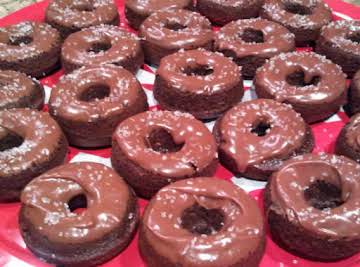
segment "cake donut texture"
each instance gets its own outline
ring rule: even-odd
[[[63,266],[95,266],[104,262],[115,256],[127,247],[135,232],[139,217],[136,196],[123,180],[111,169],[101,164],[82,162],[63,165],[51,170],[35,179],[25,187],[20,198],[22,203],[19,216],[20,231],[25,243],[31,252],[50,263]],[[76,212],[78,208],[83,208],[82,212]]]
[[[120,123],[113,136],[111,161],[114,168],[132,187],[138,195],[147,198],[152,197],[159,189],[168,184],[175,181],[191,177],[206,176],[210,176],[214,174],[217,167],[216,150],[216,145],[213,137],[210,132],[203,123],[197,120],[191,115],[186,113],[165,111],[149,111],[134,116]]]
[[[323,154],[318,155],[308,154],[288,160],[279,171],[273,174],[265,192],[265,211],[273,240],[287,250],[303,257],[318,261],[332,261],[351,256],[360,251],[360,224],[359,219],[360,201],[360,165],[346,157]]]
[[[148,106],[146,96],[140,84],[133,74],[121,67],[113,65],[99,65],[95,66],[83,67],[61,78],[53,90],[51,96],[49,103],[49,113],[56,119],[68,138],[70,144],[82,147],[99,147],[111,145],[111,137],[116,127],[120,122],[129,117],[136,114],[147,110]]]
[[[175,266],[182,267],[257,267],[262,257],[265,243],[265,237],[263,221],[260,211],[255,201],[242,190],[230,182],[214,178],[196,178],[176,182],[161,189],[146,207],[140,228],[139,241],[140,254],[149,267],[171,267]]]
[[[0,111],[0,202],[4,202],[17,201],[24,186],[34,178],[50,169],[62,164],[65,160],[67,154],[68,144],[65,137],[57,123],[46,113],[28,109],[11,109]]]
[[[278,170],[285,160],[300,154],[311,152],[314,145],[314,140],[311,129],[304,121],[299,114],[294,111],[291,107],[268,99],[257,99],[250,101],[244,102],[237,105],[225,113],[216,123],[213,131],[218,144],[219,159],[222,164],[237,176],[243,176],[254,179],[265,180],[270,176],[272,172]]]

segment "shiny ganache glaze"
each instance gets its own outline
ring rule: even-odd
[[[213,34],[210,21],[198,13],[180,9],[178,10],[165,10],[157,12],[148,17],[141,26],[139,32],[139,36],[147,42],[158,45],[167,49],[191,49],[203,46],[209,43],[213,37]]]
[[[66,164],[51,170],[35,179],[26,186],[21,195],[22,209],[24,209],[24,215],[34,226],[38,232],[53,242],[62,243],[81,243],[99,240],[114,229],[119,227],[125,216],[130,195],[129,189],[126,183],[110,168],[98,163],[82,162],[76,163]],[[70,210],[68,202],[74,197],[85,194],[87,204],[87,208],[80,214],[75,213]]]
[[[268,99],[258,99],[241,103],[229,110],[220,120],[220,149],[235,159],[239,172],[245,172],[249,165],[254,165],[259,164],[266,160],[273,159],[281,159],[290,157],[293,153],[303,145],[306,135],[306,124],[299,114],[294,111],[291,107]],[[269,128],[262,137],[251,131],[261,123],[269,125]]]
[[[263,19],[256,18],[258,19],[249,19],[234,21],[221,28],[219,32],[215,36],[215,43],[214,41],[215,50],[222,52],[230,51],[234,52],[236,56],[240,58],[248,56],[257,56],[265,58],[269,58],[283,52],[289,52],[295,50],[295,37],[288,29],[277,23]],[[249,29],[253,31],[261,31],[263,40],[260,42],[250,42],[243,39],[242,37]]]
[[[173,183],[160,190],[155,197],[151,200],[144,213],[142,230],[145,238],[157,253],[169,259],[173,264],[180,263],[180,266],[212,267],[219,266],[232,266],[250,255],[261,246],[264,235],[264,227],[260,211],[255,201],[242,190],[230,182],[214,178],[194,178]],[[219,209],[224,215],[224,222],[222,227],[219,231],[209,234],[195,234],[182,227],[182,212],[195,204],[197,204],[208,209]]]
[[[156,73],[170,85],[180,90],[198,94],[210,95],[220,91],[228,90],[242,83],[242,78],[240,68],[231,60],[220,54],[207,51],[203,49],[197,49],[199,50],[180,51],[162,59],[161,63]],[[193,75],[185,73],[189,70],[195,70],[198,68],[204,68],[212,71],[212,73],[208,75]]]
[[[42,107],[44,100],[44,92],[43,88],[38,81],[29,77],[22,73],[9,70],[0,70],[0,110],[4,109],[15,108],[38,108]]]
[[[0,177],[5,177],[18,174],[33,166],[39,165],[48,161],[50,156],[58,148],[62,133],[60,128],[56,122],[51,117],[48,113],[27,109],[12,109],[0,111],[0,132],[10,131],[18,135],[24,139],[20,145],[0,152]]]
[[[290,52],[292,53],[281,54],[272,58],[257,71],[254,83],[256,91],[260,88],[276,100],[280,102],[308,104],[317,104],[326,102],[330,103],[342,97],[347,87],[345,75],[339,66],[326,59],[325,57],[312,52]],[[292,85],[288,83],[287,76],[297,72],[303,72],[304,76],[304,82],[309,85],[302,86]],[[319,81],[315,84],[311,84],[314,77],[318,77]]]
[[[206,167],[213,161],[216,156],[216,146],[215,141],[210,132],[203,123],[197,120],[191,115],[186,113],[165,111],[149,111],[134,116],[122,122],[117,128],[113,136],[123,153],[131,160],[135,162],[145,169],[149,171],[170,177],[181,177],[190,175]],[[168,131],[176,144],[183,144],[182,148],[178,151],[169,153],[163,153],[153,150],[146,142],[152,131],[162,129]]]
[[[338,238],[359,238],[360,234],[360,165],[346,157],[327,154],[307,154],[288,160],[279,171],[273,174],[270,185],[272,204],[269,208],[277,213],[285,215],[287,219],[294,223],[303,227],[308,230],[317,234]],[[341,198],[344,203],[334,208],[318,209],[309,204],[304,197],[304,192],[315,180],[320,180],[334,185],[341,189]]]
[[[181,9],[186,7],[190,5],[191,1],[192,0],[126,0],[125,3],[126,8],[130,9],[137,13],[147,16],[157,11],[164,9]]]

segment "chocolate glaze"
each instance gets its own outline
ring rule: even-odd
[[[355,150],[360,151],[360,114],[358,114],[353,117],[352,117],[348,127],[347,130],[346,136],[345,136],[347,141],[349,145],[355,149]]]
[[[158,174],[170,177],[178,177],[190,175],[197,171],[202,169],[210,164],[216,156],[216,146],[214,138],[204,124],[197,120],[191,115],[186,113],[165,111],[148,111],[134,116],[122,122],[117,128],[113,136],[120,148],[130,160],[135,162],[145,169]],[[153,150],[147,143],[147,139],[153,130],[160,129],[168,131],[176,144],[184,144],[178,152],[163,153]]]
[[[173,265],[198,267],[203,266],[209,267],[222,266],[226,267],[235,266],[253,255],[255,251],[260,250],[264,242],[264,228],[261,215],[255,201],[242,190],[229,182],[214,178],[195,178],[176,182],[160,190],[155,197],[151,200],[144,213],[140,235],[140,243],[143,238],[160,255],[167,258]],[[224,222],[220,230],[209,234],[195,234],[182,227],[182,212],[193,205],[197,204],[208,209],[218,209],[224,214]]]
[[[157,11],[165,9],[181,9],[187,7],[191,1],[189,0],[126,0],[125,2],[125,6],[127,9],[131,9],[132,11],[142,15],[143,16],[148,16]]]
[[[26,186],[21,196],[22,207],[26,209],[25,216],[35,226],[39,233],[47,237],[50,241],[60,243],[80,243],[92,241],[99,239],[119,226],[126,215],[126,211],[130,194],[127,184],[111,169],[101,164],[81,162],[83,163],[73,163],[61,166],[49,171],[35,179]],[[81,214],[71,213],[68,203],[72,198],[82,194],[86,196],[87,204],[87,208]]]
[[[0,110],[4,109],[17,108],[29,108],[40,109],[43,107],[44,99],[44,90],[42,86],[38,80],[32,79],[24,74],[19,72],[11,71],[0,71]]]
[[[278,103],[272,100],[262,99],[253,100],[241,103],[229,110],[220,120],[220,144],[219,148],[235,160],[239,173],[245,172],[249,166],[259,164],[263,161],[276,158],[281,159],[285,159],[292,156],[303,144],[306,136],[306,124],[299,114],[286,105]],[[269,128],[263,136],[259,136],[251,131],[261,123],[269,125]]]
[[[354,114],[360,112],[360,68],[355,74],[351,82],[351,83],[348,96],[349,108],[349,113]]]
[[[346,157],[326,154],[312,155],[314,154],[307,154],[289,160],[278,172],[273,174],[270,185],[272,204],[269,208],[279,214],[283,214],[292,222],[316,234],[337,238],[359,238],[360,234],[360,204],[359,200],[360,196],[360,165]],[[341,191],[341,196],[343,204],[334,208],[329,208],[321,210],[313,207],[305,200],[304,191],[316,180],[324,181],[332,184],[338,187]]]

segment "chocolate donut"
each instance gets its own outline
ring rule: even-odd
[[[1,28],[0,29],[0,69],[5,70],[11,70],[18,71],[37,78],[45,76],[59,67],[59,58],[61,46],[61,38],[59,32],[47,24],[43,23],[27,21]]]
[[[263,19],[248,19],[246,20],[240,20],[232,22],[221,28],[219,32],[215,35],[214,49],[233,59],[239,66],[242,66],[242,72],[243,76],[251,78],[255,75],[256,70],[264,64],[266,60],[283,52],[295,51],[295,36],[286,28],[279,24]]]
[[[68,73],[83,66],[109,63],[123,67],[131,72],[136,72],[144,62],[144,58],[139,39],[134,34],[130,33],[119,27],[108,25],[101,25],[85,29],[70,35],[64,42],[61,53],[61,58],[65,73]]]
[[[321,0],[304,0],[300,1],[292,0],[265,0],[264,4],[260,13],[262,18],[274,21],[288,28],[291,32],[295,34],[295,41],[297,46],[313,45],[320,33],[322,27],[330,22],[332,18],[332,10]]]
[[[47,8],[45,14],[45,21],[57,29],[58,29],[62,37],[65,38],[72,33],[88,27],[104,24],[108,24],[117,26],[119,23],[119,15],[117,7],[113,0],[51,0]]]
[[[42,85],[36,80],[29,77],[22,73],[9,70],[0,70],[0,110],[6,109],[17,108],[29,108],[41,110],[43,106],[44,102],[45,93]]]
[[[161,58],[174,53],[181,49],[188,50],[199,48],[212,49],[213,35],[210,22],[204,17],[197,13],[186,10],[179,9],[177,10],[165,10],[157,12],[149,16],[140,27],[139,34],[144,52],[146,61],[151,64],[156,65],[160,63]]]
[[[125,15],[129,25],[134,29],[138,30],[145,19],[153,13],[160,10],[167,9],[182,9],[184,8],[189,9],[193,9],[193,5],[192,0],[125,0]]]
[[[111,145],[111,136],[119,122],[133,115],[148,110],[147,98],[140,84],[133,74],[121,67],[113,65],[102,65],[100,66],[93,66],[83,67],[63,77],[58,83],[52,91],[49,103],[49,113],[56,119],[68,138],[70,144],[82,147],[99,147]]]
[[[265,233],[263,220],[256,202],[241,189],[229,182],[215,178],[196,178],[176,182],[161,189],[146,207],[140,228],[139,241],[140,254],[148,267],[185,267],[220,267],[258,267],[263,254],[265,242]]]
[[[360,69],[360,20],[339,20],[331,23],[323,27],[320,34],[319,38],[316,44],[316,52],[325,55],[329,59],[335,63],[341,66],[343,71],[347,74],[349,78],[353,77],[356,71]]]
[[[165,111],[149,111],[134,116],[120,123],[113,136],[111,161],[114,168],[132,187],[139,196],[146,198],[150,198],[160,189],[166,185],[174,181],[191,177],[206,176],[210,176],[214,174],[217,167],[216,150],[215,140],[209,131],[203,123],[195,119],[192,115],[185,113]]]
[[[258,98],[269,98],[281,102],[291,104],[295,111],[301,114],[307,123],[311,123],[323,120],[336,113],[342,105],[346,103],[347,91],[346,78],[340,67],[328,60],[323,56],[310,52],[291,52],[293,53],[281,54],[272,58],[260,68],[258,70],[255,76],[254,85]]]
[[[265,192],[265,211],[273,240],[283,248],[302,257],[318,261],[333,261],[348,257],[360,251],[360,225],[359,221],[360,201],[360,165],[345,157],[326,154],[315,155],[310,153],[287,161],[279,171],[273,174]]]
[[[311,129],[304,121],[299,114],[294,111],[291,107],[268,99],[257,99],[241,103],[226,112],[216,123],[213,131],[218,144],[219,159],[222,164],[237,176],[242,176],[253,179],[262,180],[266,180],[272,173],[280,168],[283,163],[283,161],[300,154],[311,152],[314,146],[314,139]]]
[[[135,195],[123,180],[110,168],[98,163],[81,162],[64,165],[51,170],[30,182],[23,191],[21,197],[22,203],[19,216],[19,225],[22,236],[28,249],[41,259],[58,266],[96,266],[112,258],[125,249],[132,239],[138,223],[139,212]],[[81,212],[75,212],[80,208],[86,208]]]
[[[162,108],[170,110],[178,110],[190,113],[199,119],[209,119],[217,117],[240,101],[244,93],[243,86],[243,82],[240,69],[232,60],[227,58],[222,55],[204,50],[190,50],[188,51],[180,51],[162,59],[159,68],[157,69],[153,92],[155,98]]]
[[[63,163],[66,157],[68,145],[66,139],[57,123],[46,113],[28,109],[12,109],[0,111],[0,202],[6,202],[17,201],[23,188],[29,181],[50,169]]]
[[[360,69],[358,70],[354,76],[351,82],[348,98],[349,110],[351,114],[354,114],[360,112]]]
[[[262,5],[264,0],[229,0],[225,1],[221,0],[196,0],[196,6],[197,10],[203,15],[207,17],[210,21],[218,25],[224,25],[232,21],[242,19],[246,19],[258,16]]]

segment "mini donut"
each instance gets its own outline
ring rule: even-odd
[[[242,76],[239,68],[232,60],[227,58],[220,54],[211,52],[204,50],[190,50],[188,51],[180,51],[163,58],[157,71],[153,90],[154,96],[162,108],[169,110],[178,110],[190,113],[199,119],[208,119],[215,118],[239,102],[240,102],[244,93]]]
[[[260,68],[258,70],[254,79],[254,85],[258,98],[269,98],[281,102],[291,104],[295,111],[301,114],[307,123],[312,123],[324,120],[337,112],[341,106],[346,103],[347,93],[346,77],[339,66],[326,59],[325,57],[312,52],[293,52],[291,53],[281,54],[272,58]]]
[[[0,70],[0,110],[6,109],[17,108],[29,108],[41,110],[43,108],[44,100],[45,95],[43,87],[38,80],[33,79],[22,73],[9,70]]]
[[[52,119],[48,113],[27,109],[12,109],[0,111],[0,202],[8,202],[17,201],[24,186],[34,178],[50,169],[62,164],[65,160],[67,154],[68,146],[66,139],[57,123]]]
[[[256,70],[264,64],[267,59],[284,52],[295,51],[295,36],[286,28],[279,24],[263,19],[247,19],[232,22],[221,28],[219,32],[215,36],[214,49],[233,59],[239,66],[242,66],[242,75],[251,79],[255,74]]]
[[[137,71],[144,62],[144,58],[140,42],[134,34],[130,33],[119,27],[108,25],[102,25],[84,29],[78,32],[71,34],[65,41],[62,48],[61,55],[62,64],[66,74],[83,66],[101,64],[112,64],[121,66],[133,73]]]
[[[338,20],[340,21],[335,21],[323,27],[320,34],[319,38],[316,44],[316,52],[325,55],[329,59],[335,63],[341,66],[343,71],[348,75],[348,78],[352,78],[356,71],[360,69],[360,20]]]
[[[305,0],[301,1],[291,0],[265,0],[264,4],[260,13],[261,17],[281,24],[287,28],[293,33],[295,34],[295,41],[297,46],[313,45],[318,38],[322,27],[332,21],[332,12],[328,5],[321,0]]]
[[[21,195],[21,207],[19,215],[19,229],[28,249],[38,257],[57,266],[96,266],[111,259],[125,249],[132,239],[137,227],[139,215],[136,196],[124,181],[110,168],[98,163],[83,162],[63,165],[49,171],[30,182],[24,189]],[[75,211],[80,208],[84,208],[81,213]]]
[[[214,139],[210,132],[203,123],[197,120],[191,115],[186,113],[165,111],[149,111],[131,117],[119,124],[113,136],[111,161],[113,167],[131,186],[139,196],[146,198],[150,198],[160,189],[170,183],[184,178],[203,176],[212,176],[215,172],[217,167],[216,150],[216,144]]]
[[[0,28],[0,69],[5,70],[12,70],[22,72],[33,77],[39,78],[47,75],[59,67],[59,58],[62,40],[58,31],[45,23],[25,21],[17,24]]]
[[[264,223],[259,209],[255,201],[241,189],[230,182],[214,178],[202,178],[188,179],[176,182],[161,189],[149,203],[145,210],[140,228],[139,239],[140,254],[148,267],[170,267],[174,266],[181,267],[236,267],[258,267],[264,251],[265,241]]]
[[[193,5],[192,0],[125,0],[125,15],[129,25],[133,28],[138,30],[145,19],[153,13],[160,10],[167,9],[193,9]]]
[[[311,129],[304,121],[301,116],[288,106],[269,99],[257,99],[238,104],[227,112],[217,120],[213,132],[218,145],[219,160],[223,165],[237,176],[260,180],[267,180],[272,173],[280,168],[284,161],[297,155],[311,152],[314,146],[314,138]]]
[[[360,111],[360,69],[358,70],[354,76],[351,82],[348,98],[349,109],[351,114],[359,113]]]
[[[61,78],[60,80],[52,91],[49,103],[49,113],[56,119],[66,135],[71,145],[91,148],[111,145],[111,137],[118,123],[131,116],[144,111],[148,109],[147,99],[144,91],[135,76],[123,68],[113,65],[102,65],[100,66],[93,66],[83,67]]]
[[[286,161],[280,170],[273,174],[266,188],[264,200],[265,212],[269,226],[272,239],[283,248],[302,257],[317,261],[333,261],[348,257],[360,251],[360,226],[359,222],[360,198],[360,165],[345,157],[327,154],[307,154]]]
[[[232,21],[243,19],[247,19],[255,17],[258,17],[261,7],[263,3],[263,0],[229,0],[225,1],[221,0],[196,0],[196,6],[197,10],[204,16],[205,16],[213,23],[220,25],[224,25]]]
[[[113,0],[51,0],[45,12],[45,21],[55,28],[58,29],[61,35],[64,39],[69,35],[74,32],[80,31],[82,29],[103,24],[115,25],[115,26],[119,25],[119,15],[117,7]]]
[[[181,49],[188,50],[199,48],[212,49],[213,35],[211,24],[208,19],[202,16],[198,13],[186,10],[179,9],[177,10],[165,10],[157,12],[149,16],[140,27],[139,34],[144,52],[146,61],[151,64],[155,65],[159,65],[161,58],[174,53]]]

